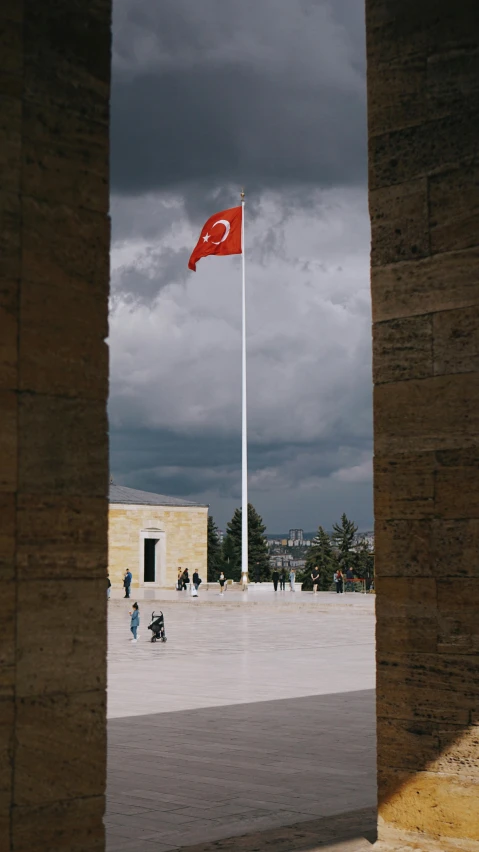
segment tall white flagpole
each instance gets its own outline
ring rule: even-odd
[[[247,454],[247,395],[246,372],[246,294],[245,271],[245,195],[243,190],[241,194],[242,212],[242,561],[241,565],[243,581],[248,578],[248,477]]]

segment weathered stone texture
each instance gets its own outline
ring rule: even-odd
[[[106,404],[108,385],[107,325],[109,273],[108,128],[110,56],[110,0],[95,0],[87,5],[76,0],[4,2],[0,10],[0,220],[0,575],[5,616],[0,627],[0,842],[1,851],[103,850],[104,842],[102,821],[105,768],[105,579],[107,563],[107,511],[108,459]]]
[[[417,3],[412,0],[367,0],[369,123],[369,155],[374,358],[375,497],[377,596],[379,827],[381,845],[389,842],[391,849],[476,850],[479,843],[479,743],[476,713],[479,697],[479,395],[479,185],[477,159],[479,124],[479,5],[468,0]]]
[[[372,234],[371,259],[372,266],[380,266],[388,263],[429,256],[428,187],[425,177],[411,182],[404,182],[397,185],[382,187],[370,192],[369,201]]]
[[[65,852],[104,852],[105,846],[103,816],[105,803],[103,796],[95,797],[90,796],[85,798],[59,799],[56,803],[35,806],[18,806],[13,810],[12,829],[15,840],[14,852],[32,852],[33,849]]]
[[[374,322],[427,313],[433,313],[477,305],[477,269],[479,262],[479,248],[473,248],[462,252],[446,253],[425,258],[418,262],[400,262],[382,267],[373,267],[371,271],[372,309]]]
[[[164,531],[166,539],[166,566],[164,586],[175,587],[178,567],[188,568],[190,575],[197,569],[202,580],[206,582],[207,572],[207,508],[191,507],[131,506],[111,503],[109,513],[109,568],[110,580],[115,587],[122,587],[124,574],[127,568],[131,570],[133,577],[133,588],[142,584],[139,575],[142,556],[140,537],[141,531],[153,527]]]
[[[426,314],[421,316],[403,317],[385,322],[375,324],[373,331],[374,371],[373,379],[376,384],[403,380],[427,378],[433,374],[432,325],[432,315]]]

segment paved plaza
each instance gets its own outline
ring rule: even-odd
[[[348,838],[373,830],[375,801],[374,596],[295,593],[229,593],[221,599],[216,590],[202,593],[198,600],[177,592],[161,593],[162,600],[139,600],[142,620],[138,644],[129,643],[129,602],[116,597],[109,602],[109,769],[107,831],[109,852],[165,852],[247,835],[267,836],[283,827],[292,825],[299,836],[328,839],[335,833],[331,819],[337,817]],[[164,610],[168,642],[152,644],[147,627],[152,610]],[[275,849],[283,848],[279,839],[267,841]]]

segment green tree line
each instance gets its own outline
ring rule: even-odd
[[[355,545],[358,528],[343,512],[340,522],[333,524],[332,536],[328,534],[320,524],[307,556],[305,568],[298,580],[302,581],[304,589],[312,588],[311,574],[313,567],[318,567],[320,575],[320,590],[327,590],[332,586],[334,574],[339,568],[344,572],[350,567],[355,576],[366,580],[368,584],[374,579],[374,554],[370,545],[365,539]]]
[[[335,571],[340,567],[344,572],[351,567],[355,576],[366,579],[370,583],[374,576],[374,554],[368,542],[362,541],[355,545],[358,528],[343,512],[340,522],[334,524],[331,536],[320,524],[308,552],[305,567],[297,576],[304,589],[312,588],[311,575],[312,569],[317,566],[320,573],[320,590],[327,590],[331,587]],[[228,579],[237,581],[241,580],[241,564],[242,510],[238,508],[227,525],[226,533],[221,544],[218,528],[213,518],[208,516],[208,579],[211,583],[217,580],[222,570]],[[265,535],[266,528],[261,517],[252,505],[248,503],[248,568],[250,579],[268,580],[271,576],[267,543]]]

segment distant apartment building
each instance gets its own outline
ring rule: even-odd
[[[368,532],[360,533],[358,536],[358,540],[367,542],[369,546],[373,549],[374,549],[374,542],[375,538],[374,535],[374,531],[366,531]]]
[[[296,547],[296,542],[298,542],[302,544],[304,537],[304,533],[303,529],[290,529],[289,532],[289,540],[292,540],[295,544]]]
[[[280,539],[270,539],[267,541],[267,545],[270,547],[276,547],[281,546],[281,542],[282,543]]]
[[[292,567],[299,568],[303,568],[307,562],[305,560],[297,559],[296,560],[292,559],[287,556],[271,556],[269,560],[271,567],[280,568],[288,568]]]

